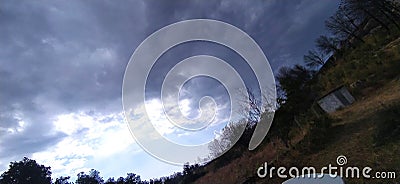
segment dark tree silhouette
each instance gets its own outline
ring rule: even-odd
[[[249,125],[249,126],[253,126],[257,124],[259,122],[261,115],[263,112],[263,108],[266,108],[261,106],[261,99],[254,93],[252,89],[248,88],[244,89],[240,89],[238,93],[245,98],[242,99],[240,99],[241,104],[241,108],[239,108],[243,111],[238,112],[246,120]],[[247,99],[246,96],[247,93]]]
[[[311,80],[313,76],[313,72],[300,65],[296,65],[292,68],[286,67],[282,67],[279,71],[278,75],[277,76],[277,80],[279,81],[279,85],[278,87],[282,89],[284,91],[287,98],[291,98],[294,94],[300,93],[304,90],[307,82]]]
[[[322,35],[315,41],[317,49],[325,54],[328,54],[333,53],[337,54],[339,50],[340,44],[340,40],[339,40],[336,38],[332,37],[328,37],[324,35]]]
[[[310,50],[306,56],[305,54],[303,58],[306,65],[311,68],[316,68],[316,67],[324,65],[325,61],[324,60],[324,54],[315,50]]]
[[[122,177],[120,177],[118,178],[116,183],[119,184],[123,184],[124,182],[124,178]]]
[[[364,41],[356,32],[360,30],[359,25],[358,25],[360,21],[356,19],[345,11],[347,10],[343,8],[339,8],[339,10],[325,22],[327,29],[331,31],[337,38],[341,40],[345,40],[349,41],[353,38],[354,38],[362,42],[364,42]]]
[[[300,65],[296,65],[293,67],[282,67],[279,71],[277,78],[279,83],[278,88],[282,93],[282,101],[279,108],[275,113],[275,117],[274,121],[278,123],[272,123],[271,132],[277,134],[276,136],[280,137],[288,146],[288,134],[295,121],[295,116],[302,113],[310,108],[316,96],[315,92],[310,88],[314,74],[314,72]]]
[[[116,182],[113,176],[112,178],[110,178],[104,183],[107,184],[125,184],[125,180],[124,182],[125,179],[123,177],[119,177]]]
[[[73,183],[69,182],[70,176],[66,177],[60,176],[62,177],[57,178],[54,184],[71,184]]]
[[[106,184],[115,184],[116,182],[114,178],[114,177],[107,179],[105,183]]]
[[[106,184],[125,184],[125,178],[121,177],[120,177],[115,181],[114,177],[108,179],[107,180],[105,183]]]
[[[359,19],[365,20],[370,19],[375,21],[388,31],[390,31],[388,24],[393,23],[399,30],[400,28],[399,21],[400,17],[400,13],[398,5],[394,1],[382,0],[378,1],[374,0],[362,0],[364,1],[356,0],[344,0],[341,4],[345,9],[355,17]]]
[[[107,184],[143,184],[148,182],[144,181],[141,181],[140,175],[139,175],[132,173],[127,173],[127,176],[125,178],[121,177],[118,178],[116,182],[114,178],[110,178],[104,183]]]
[[[125,183],[128,184],[137,184],[141,183],[141,181],[140,176],[133,173],[128,173],[126,178],[125,179]]]
[[[100,176],[100,172],[96,170],[92,169],[89,173],[88,175],[83,172],[80,173],[76,176],[78,177],[75,183],[78,184],[102,184],[104,181],[102,177]]]
[[[22,161],[16,162],[11,162],[8,171],[5,172],[1,175],[0,184],[30,184],[34,183],[41,184],[50,184],[51,182],[51,171],[50,167],[45,167],[44,165],[40,165],[34,160],[32,160],[26,157],[24,157]]]

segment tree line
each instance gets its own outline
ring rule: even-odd
[[[129,173],[124,177],[119,177],[117,178],[111,177],[105,180],[101,176],[99,171],[92,169],[87,173],[83,172],[78,173],[76,181],[70,181],[71,177],[69,176],[62,176],[55,179],[51,177],[52,173],[51,171],[51,167],[42,165],[36,162],[35,160],[25,157],[20,161],[10,162],[9,169],[0,175],[0,184],[151,184],[174,183],[180,183],[183,181],[192,181],[194,176],[198,177],[196,175],[200,166],[197,164],[193,165],[185,164],[182,172],[177,172],[170,176],[147,180],[142,180],[140,176],[134,173]]]
[[[338,9],[335,14],[325,21],[325,25],[330,34],[331,35],[321,35],[315,42],[316,48],[309,51],[304,57],[304,61],[307,67],[314,69],[320,67],[325,64],[326,59],[331,56],[340,57],[344,49],[356,46],[358,42],[364,43],[363,35],[364,36],[372,32],[375,28],[380,27],[386,30],[388,34],[392,34],[392,29],[396,29],[400,30],[400,10],[398,1],[390,0],[342,0],[339,5]]]

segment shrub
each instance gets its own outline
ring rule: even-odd
[[[386,143],[398,140],[399,137],[400,139],[400,105],[395,105],[397,106],[388,107],[382,112],[379,115],[377,119],[377,125],[376,131],[374,137],[374,141],[376,146],[380,146],[385,144]]]
[[[331,140],[331,133],[330,129],[332,126],[332,119],[330,119],[327,115],[323,115],[319,117],[315,117],[314,119],[310,120],[310,128],[308,133],[299,145],[301,147],[300,150],[307,153],[313,153],[318,151],[324,148]]]

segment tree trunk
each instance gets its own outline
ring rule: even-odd
[[[397,16],[398,15],[394,13],[384,4],[386,4],[385,1],[379,2],[381,1],[377,1],[377,3],[379,7],[380,8],[378,8],[381,13],[389,20],[400,30],[400,26],[396,20]]]
[[[366,9],[365,8],[361,8],[366,14],[374,20],[376,21],[384,27],[389,33],[390,35],[390,29],[386,24],[376,17],[370,12]]]

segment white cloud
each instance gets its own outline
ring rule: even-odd
[[[90,115],[83,113],[72,113],[60,115],[54,120],[55,130],[63,132],[69,136],[61,141],[57,144],[45,151],[34,153],[32,158],[45,165],[50,165],[55,176],[64,175],[74,176],[81,171],[88,171],[88,167],[87,162],[94,159],[100,159],[109,157],[119,153],[135,145],[132,137],[127,126],[122,120],[122,113],[116,114],[102,115],[98,114]]]
[[[190,114],[192,109],[191,109],[190,105],[191,103],[189,99],[182,99],[184,100],[180,100],[179,105],[181,111],[184,116],[189,117]]]
[[[194,118],[199,118],[201,113],[200,109],[194,109],[192,104],[199,102],[194,102],[189,98],[182,99],[178,102],[179,106],[172,105],[171,99],[166,99],[164,103],[159,99],[156,98],[146,101],[146,105],[142,104],[131,110],[130,117],[130,128],[136,131],[134,135],[138,140],[148,140],[152,139],[155,141],[161,137],[157,136],[156,133],[173,142],[184,145],[195,145],[204,144],[212,140],[215,136],[213,131],[220,131],[229,121],[229,117],[223,115],[226,110],[226,104],[222,105],[218,105],[216,109],[211,107],[215,105],[206,101],[202,102],[201,109],[205,111],[204,114],[213,114],[215,109],[216,116],[215,114],[210,125],[204,123],[203,119],[198,119],[186,121],[180,116],[180,112],[189,119]],[[196,131],[183,129],[177,126],[167,118],[164,112],[163,105],[169,113],[169,116],[173,116],[180,121],[179,123],[183,122],[181,126],[186,127],[203,125],[207,125],[204,129],[194,130]],[[155,132],[146,124],[150,122],[156,131]]]

